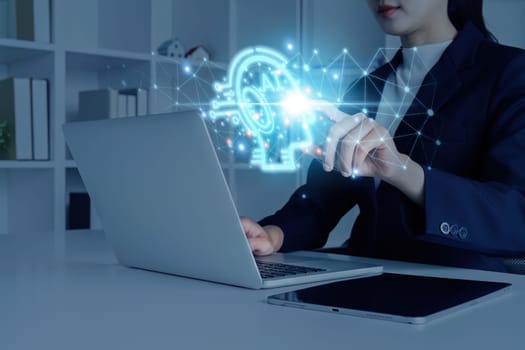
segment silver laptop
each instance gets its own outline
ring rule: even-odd
[[[204,122],[195,111],[162,115],[78,122],[64,125],[66,139],[85,185],[94,203],[109,241],[120,263],[127,266],[255,289],[379,274],[383,267],[338,260],[323,253],[299,252],[272,255],[256,260],[251,251],[218,159]]]

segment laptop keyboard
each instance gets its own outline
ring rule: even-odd
[[[299,275],[304,274],[318,272],[327,271],[324,269],[307,267],[294,265],[290,265],[278,263],[271,263],[259,261],[256,261],[259,270],[262,278],[265,279],[280,277]]]

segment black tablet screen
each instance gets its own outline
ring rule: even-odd
[[[269,297],[278,300],[318,305],[334,308],[347,309],[406,317],[425,317],[441,311],[479,298],[509,286],[509,283],[505,283],[431,277],[384,273],[384,274],[376,276],[331,283],[319,286],[276,295]]]

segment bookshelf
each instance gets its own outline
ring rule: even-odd
[[[344,42],[348,32],[343,30],[336,38],[325,23],[332,23],[333,12],[319,11],[319,2],[312,0],[193,0],[51,0],[51,43],[46,43],[0,38],[0,79],[11,76],[34,77],[50,80],[50,161],[0,161],[0,234],[29,231],[55,231],[58,242],[62,240],[66,223],[69,193],[85,191],[75,163],[66,147],[61,127],[63,123],[79,119],[78,91],[105,88],[138,87],[148,89],[149,113],[162,113],[186,108],[173,104],[177,99],[175,75],[181,73],[181,65],[172,59],[154,54],[158,46],[166,39],[177,38],[188,45],[204,44],[210,50],[216,63],[210,62],[211,68],[203,76],[211,82],[220,79],[225,73],[228,61],[242,47],[256,45],[268,45],[283,50],[288,40],[307,49],[313,46],[313,42],[330,32],[331,38]],[[308,161],[304,162],[301,172],[267,176],[248,164],[234,162],[231,157],[222,157],[223,169],[241,214],[258,218],[272,212],[283,204],[294,189],[304,181]],[[346,0],[329,0],[332,8],[344,8],[348,14],[367,10],[365,6],[349,5]],[[381,46],[385,38],[380,35],[365,44],[367,48]],[[191,99],[207,99],[214,94],[210,87]],[[340,16],[340,27],[349,21],[347,16]],[[172,87],[161,92],[154,86]],[[365,40],[354,33],[351,40]],[[371,20],[368,26],[378,30]]]

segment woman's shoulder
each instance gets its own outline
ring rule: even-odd
[[[491,64],[494,67],[504,67],[510,63],[516,60],[523,62],[525,65],[525,50],[523,49],[498,43],[493,41],[487,40],[482,40],[478,50],[477,55],[478,60]]]

